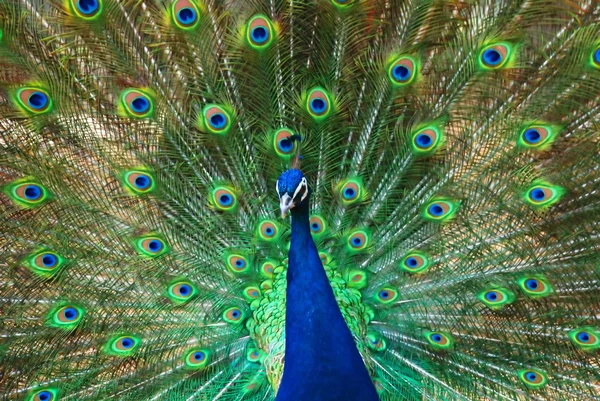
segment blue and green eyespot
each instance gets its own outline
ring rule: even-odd
[[[518,279],[517,283],[525,295],[531,298],[540,298],[545,297],[549,295],[553,292],[553,289],[549,282],[542,277],[525,276]]]
[[[430,221],[439,222],[444,222],[448,221],[453,218],[456,213],[458,209],[459,203],[448,199],[436,199],[438,200],[433,200],[427,203],[424,208],[422,214],[425,219]]]
[[[103,0],[67,0],[68,8],[74,16],[84,20],[90,21],[98,19],[101,15],[103,10]]]
[[[384,286],[386,287],[383,287],[377,292],[376,299],[379,303],[384,304],[390,304],[397,300],[399,296],[399,294],[398,290],[394,288],[389,286]]]
[[[252,17],[248,22],[246,28],[246,42],[254,49],[259,50],[263,50],[269,47],[273,42],[275,38],[275,31],[271,22],[267,17],[261,14],[259,14]]]
[[[17,89],[14,95],[13,100],[16,105],[24,114],[28,116],[41,115],[52,111],[53,107],[53,102],[49,92],[42,88],[37,86],[26,86]]]
[[[49,278],[55,276],[64,266],[66,260],[57,253],[47,250],[40,250],[28,256],[25,261],[25,265],[31,269],[35,273],[44,278]]]
[[[524,149],[543,150],[547,149],[557,137],[561,127],[543,123],[538,123],[532,122],[521,129],[517,142],[517,146]]]
[[[278,241],[281,235],[281,229],[279,225],[275,220],[266,219],[259,222],[256,231],[258,239],[267,242],[274,242]]]
[[[400,268],[407,272],[412,273],[422,273],[426,271],[431,265],[431,260],[428,254],[418,251],[413,251],[406,255],[402,260],[400,264]]]
[[[543,388],[548,383],[548,379],[546,373],[540,370],[536,369],[523,369],[518,371],[518,376],[521,381],[529,388],[534,390]]]
[[[366,287],[368,283],[368,277],[367,272],[356,269],[347,272],[346,276],[346,280],[348,288],[362,289]]]
[[[26,399],[26,401],[58,401],[60,398],[58,389],[54,388],[44,388],[42,389],[36,390],[30,393]]]
[[[198,25],[200,20],[200,9],[194,0],[177,0],[172,3],[170,10],[171,10],[171,19],[177,28],[186,31],[194,30]]]
[[[346,240],[347,247],[348,251],[352,254],[358,253],[366,250],[370,246],[371,242],[371,234],[370,230],[366,229],[355,229],[348,234]]]
[[[26,178],[24,179],[18,180],[11,183],[4,187],[4,191],[18,206],[25,208],[31,208],[39,206],[51,199],[50,192],[42,185],[32,179]]]
[[[249,348],[246,354],[246,358],[249,362],[256,363],[262,362],[265,358],[267,354],[263,351],[259,349],[255,348]]]
[[[204,368],[208,365],[210,358],[210,353],[208,350],[201,348],[192,348],[185,352],[183,358],[186,369],[193,370],[199,370]]]
[[[61,304],[51,309],[47,317],[46,322],[47,326],[68,330],[73,330],[78,326],[84,317],[85,311],[83,308],[74,304]]]
[[[591,52],[590,59],[591,65],[595,68],[600,69],[600,45],[596,45],[595,49]]]
[[[415,82],[418,72],[419,66],[417,61],[413,57],[404,55],[406,56],[401,56],[392,61],[389,66],[387,71],[388,77],[393,86],[399,88],[407,86]]]
[[[181,280],[176,280],[169,285],[167,289],[167,295],[173,303],[177,304],[182,305],[188,302],[193,299],[198,295],[198,291],[197,287],[187,280],[183,279],[179,279]]]
[[[315,214],[310,216],[309,222],[311,233],[313,238],[317,240],[322,237],[327,233],[328,226],[327,222],[323,216],[319,214]]]
[[[305,107],[311,117],[316,121],[320,121],[326,118],[331,114],[332,108],[332,104],[330,95],[324,88],[320,87],[316,87],[311,89],[306,96],[306,100]]]
[[[496,70],[508,67],[514,57],[514,48],[512,44],[505,42],[499,42],[484,47],[480,52],[479,57],[479,64],[482,69],[487,70]]]
[[[382,335],[378,333],[373,331],[369,331],[365,339],[365,342],[368,348],[374,351],[378,352],[382,352],[386,350],[387,346],[385,339]]]
[[[448,333],[443,332],[439,331],[426,331],[424,334],[425,337],[432,349],[439,350],[448,350],[452,348],[454,344],[454,340],[452,336]]]
[[[150,234],[146,236],[141,237],[135,240],[135,245],[137,250],[139,254],[146,257],[153,258],[160,256],[168,252],[169,248],[166,242],[162,237],[155,235]]]
[[[500,287],[486,290],[478,294],[478,299],[485,305],[489,308],[493,310],[499,310],[508,305],[514,302],[516,298],[515,294],[506,288]]]
[[[251,265],[246,255],[245,255],[240,252],[235,252],[225,251],[224,257],[225,263],[230,272],[234,273],[236,275],[245,274],[251,271]]]
[[[597,329],[593,327],[588,326],[585,327],[574,329],[569,332],[569,336],[573,344],[577,347],[585,351],[590,351],[595,350],[600,348],[600,333]]]
[[[367,195],[366,191],[360,177],[351,177],[337,183],[335,190],[336,195],[339,200],[343,205],[347,206],[355,204],[362,202],[366,199]]]
[[[141,338],[133,335],[116,335],[109,339],[105,345],[104,352],[110,355],[122,357],[127,357],[132,355],[136,353],[141,344]]]
[[[275,152],[280,158],[287,160],[291,159],[295,154],[297,150],[297,144],[294,138],[296,134],[291,129],[287,128],[281,128],[273,133],[272,145]]]
[[[224,321],[230,324],[238,324],[242,322],[244,320],[245,316],[244,312],[239,308],[235,307],[230,307],[223,312],[222,317]]]
[[[199,123],[199,127],[201,131],[218,135],[226,135],[231,129],[233,125],[232,112],[230,109],[222,105],[216,104],[207,104],[202,110],[201,117]]]
[[[561,199],[566,192],[564,188],[543,182],[538,182],[528,189],[525,194],[525,201],[533,207],[538,209],[550,207]]]
[[[444,142],[443,128],[434,125],[430,125],[419,129],[413,133],[412,137],[411,148],[413,152],[416,156],[425,156],[430,155],[436,152]]]
[[[150,118],[154,112],[154,102],[150,94],[147,90],[130,88],[123,91],[121,95],[121,113],[126,116],[138,119]]]
[[[141,195],[149,193],[156,189],[156,180],[149,172],[141,170],[131,170],[123,172],[123,181],[128,192],[134,195]]]
[[[209,203],[213,206],[215,210],[222,212],[228,213],[232,213],[236,211],[238,207],[238,202],[237,195],[232,187],[225,185],[218,185],[213,188],[210,193]]]

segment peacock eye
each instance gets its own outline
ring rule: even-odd
[[[15,103],[20,109],[28,115],[38,115],[46,113],[52,110],[53,102],[48,92],[40,88],[32,87],[24,87],[16,90]]]
[[[185,353],[183,358],[186,368],[191,369],[201,369],[205,367],[208,363],[210,354],[208,350],[198,348],[194,348],[189,350]]]
[[[155,236],[147,236],[139,238],[135,241],[135,245],[140,255],[153,258],[160,256],[168,252],[169,249],[166,243],[162,238]]]
[[[600,70],[600,47],[597,47],[592,53],[591,60],[592,58],[592,64],[595,68],[599,68]]]
[[[195,298],[198,293],[197,288],[191,283],[186,280],[180,280],[172,283],[168,288],[167,292],[167,296],[176,304],[184,304]]]
[[[72,330],[76,328],[83,318],[85,314],[85,310],[78,306],[69,304],[67,305],[61,305],[52,309],[48,315],[46,323],[49,326],[68,330]]]
[[[247,25],[247,32],[246,39],[252,48],[259,50],[266,49],[273,42],[274,36],[274,31],[271,23],[269,19],[262,15],[256,15],[251,18]]]
[[[54,388],[44,388],[46,389],[39,390],[33,393],[25,400],[29,401],[55,401],[59,399],[58,394],[58,390]]]
[[[152,175],[147,172],[143,171],[132,170],[130,171],[126,171],[123,175],[125,186],[128,191],[133,195],[140,195],[151,192],[156,188],[155,181]]]
[[[318,87],[312,89],[307,96],[306,107],[309,113],[314,119],[318,121],[325,118],[330,114],[331,108],[331,102],[329,94],[322,88]]]
[[[130,117],[141,119],[151,117],[154,109],[153,101],[149,94],[139,89],[128,89],[123,92],[121,96],[121,104],[125,114]]]
[[[402,87],[410,84],[414,82],[417,75],[416,73],[417,69],[417,63],[411,57],[407,56],[402,56],[391,63],[391,64],[388,70],[388,77],[393,85],[393,86],[398,87]]]
[[[441,332],[428,332],[430,331],[424,333],[426,339],[431,347],[436,350],[446,350],[452,348],[454,340],[450,334]]]
[[[528,387],[532,389],[538,389],[544,387],[547,383],[547,375],[543,372],[539,370],[535,369],[527,369],[518,371],[518,375],[522,382]]]
[[[190,30],[194,28],[198,25],[199,19],[199,10],[196,4],[191,0],[177,0],[172,3],[171,9],[171,13],[173,21],[178,28],[185,30]]]
[[[480,65],[483,69],[490,70],[499,69],[506,66],[512,55],[513,51],[512,46],[507,43],[499,43],[490,45],[482,49],[480,53],[479,59]]]

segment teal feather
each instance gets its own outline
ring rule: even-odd
[[[0,3],[0,360],[0,395],[9,400],[274,400],[285,366],[285,314],[290,222],[281,219],[275,182],[284,170],[299,166],[311,189],[310,229],[336,300],[381,400],[600,400],[600,291],[600,182],[598,178],[600,65],[600,5],[595,1],[287,0],[63,1],[7,0]],[[251,37],[257,21],[266,29]]]

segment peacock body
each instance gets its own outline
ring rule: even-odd
[[[357,400],[600,400],[600,135],[600,4],[593,0],[246,0],[3,0],[0,4],[0,322],[0,393],[5,400]]]

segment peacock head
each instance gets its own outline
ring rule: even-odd
[[[279,178],[276,184],[276,188],[280,201],[281,217],[285,218],[288,212],[294,207],[307,204],[310,193],[310,189],[306,179],[300,170],[292,168],[284,172]]]

